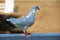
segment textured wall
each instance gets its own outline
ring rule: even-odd
[[[38,5],[41,10],[40,10],[35,13],[37,13],[36,16],[36,20],[34,25],[27,30],[28,32],[39,33],[52,32],[60,32],[60,1],[58,0],[45,0],[47,1],[43,0],[37,0],[39,1],[35,0],[30,1],[32,0],[28,1],[30,0],[26,1],[28,0],[23,1],[25,0],[20,1],[22,0],[18,1],[20,0],[16,1],[15,2],[15,6],[18,6],[18,13],[15,13],[21,15],[22,17],[26,15],[34,5]]]
[[[18,13],[23,16],[27,14],[31,8],[32,6],[37,5],[38,5],[41,10],[37,11],[35,24],[27,30],[29,31],[27,32],[39,33],[52,32],[60,32],[60,1],[17,1],[16,0],[15,5],[18,6]]]

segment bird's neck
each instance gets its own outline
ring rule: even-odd
[[[36,11],[36,9],[32,9],[29,13],[29,14],[25,16],[28,18],[35,15]]]

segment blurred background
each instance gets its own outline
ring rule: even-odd
[[[14,12],[15,10],[15,12],[11,14],[5,14],[1,12],[0,13],[1,16],[2,14],[6,16],[3,17],[9,17],[7,16],[12,15],[14,18],[14,16],[18,17],[22,17],[26,15],[26,13],[27,15],[30,10],[34,5],[38,5],[41,10],[37,11],[36,14],[36,19],[34,20],[36,20],[33,26],[27,29],[28,32],[35,33],[45,33],[56,32],[60,32],[60,1],[58,0],[15,0],[14,4],[15,4]],[[4,3],[4,0],[0,0],[0,3]]]

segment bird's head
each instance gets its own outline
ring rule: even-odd
[[[37,6],[32,7],[37,10],[39,10],[41,9]]]

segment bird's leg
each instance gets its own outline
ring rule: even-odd
[[[25,30],[27,30],[27,26],[23,28],[25,29],[23,30],[26,37],[27,36],[32,33],[29,33]]]
[[[26,33],[27,26],[25,26],[23,32]]]
[[[24,33],[26,33],[26,30],[23,30]]]
[[[24,36],[29,37],[29,35],[32,33],[28,33],[25,29],[24,32]]]

